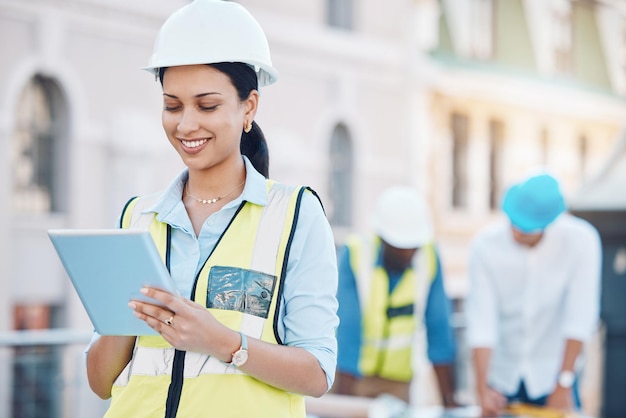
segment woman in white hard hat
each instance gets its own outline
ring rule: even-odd
[[[306,417],[303,395],[322,396],[333,384],[336,360],[337,302],[335,296],[337,273],[333,236],[319,200],[309,188],[285,186],[267,179],[267,159],[262,157],[266,146],[254,119],[259,103],[258,87],[273,83],[277,76],[270,59],[268,44],[258,23],[242,6],[228,1],[197,0],[174,13],[161,28],[148,69],[162,81],[164,103],[162,124],[169,140],[187,167],[162,194],[131,199],[124,209],[120,222],[122,228],[148,227],[181,294],[190,298],[179,297],[153,288],[141,289],[146,295],[157,300],[161,305],[130,301],[136,315],[160,334],[146,337],[101,336],[90,345],[87,355],[87,371],[91,388],[102,398],[113,397],[106,417]],[[250,155],[257,169],[241,151],[260,150],[261,159]]]

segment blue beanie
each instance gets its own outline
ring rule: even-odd
[[[524,181],[513,186],[507,191],[503,201],[503,210],[509,218],[514,227],[524,233],[532,233],[542,231],[562,213],[566,210],[566,205],[557,180],[553,177],[547,174],[541,174],[530,177]]]

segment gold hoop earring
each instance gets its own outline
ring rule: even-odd
[[[244,126],[244,131],[245,133],[249,133],[251,131],[252,127],[252,123],[245,122],[247,123]]]

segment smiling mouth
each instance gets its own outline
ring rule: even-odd
[[[210,140],[206,139],[194,140],[181,140],[181,142],[185,147],[190,148],[195,148],[200,146],[204,144]]]

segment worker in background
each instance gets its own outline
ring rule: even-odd
[[[436,373],[443,405],[450,407],[456,406],[454,399],[454,382],[455,340],[450,321],[451,305],[444,288],[441,264],[433,240],[433,227],[427,206],[422,197],[409,187],[397,186],[385,191],[376,202],[373,219],[374,235],[366,237],[351,236],[339,251],[339,282],[338,293],[340,324],[337,331],[338,349],[337,373],[333,393],[369,397],[390,394],[410,404],[410,387],[414,374],[414,347],[417,332],[423,321],[426,326],[428,346],[427,353]]]
[[[598,231],[586,221],[565,213],[566,205],[557,179],[543,172],[529,177],[508,189],[503,200],[503,210],[507,217],[479,232],[472,242],[469,261],[469,289],[466,302],[467,338],[473,353],[477,393],[483,416],[499,416],[508,403],[516,401],[570,411],[580,405],[576,383],[581,364],[581,352],[584,343],[593,335],[599,320],[599,309],[601,262],[601,245]]]

